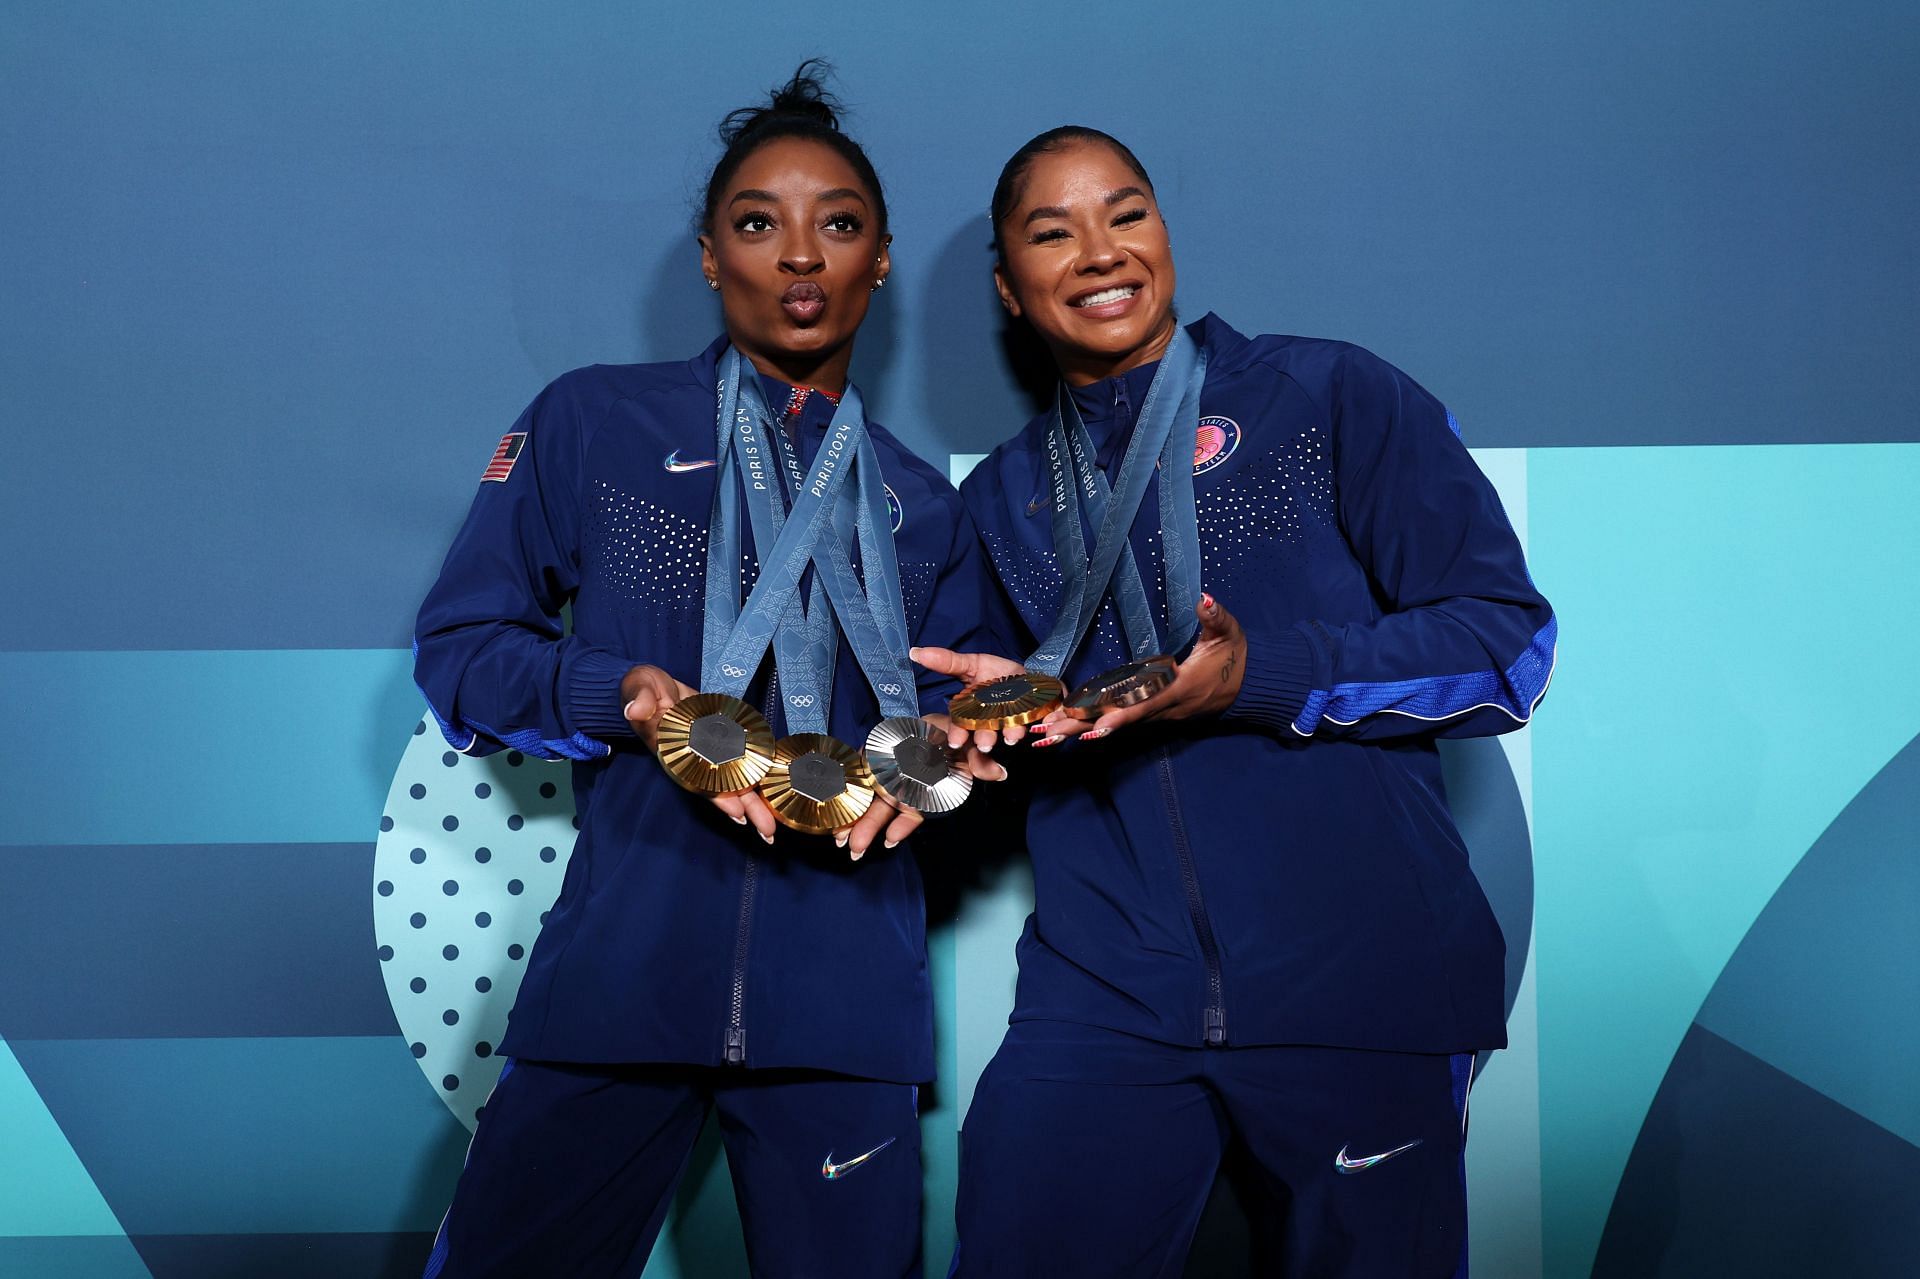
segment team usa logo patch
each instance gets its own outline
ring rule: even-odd
[[[898,533],[902,527],[904,520],[904,509],[897,496],[889,486],[883,484],[891,531]]]
[[[526,438],[526,432],[511,432],[503,436],[482,476],[482,482],[505,482],[522,452]]]
[[[1194,460],[1194,475],[1199,476],[1217,467],[1233,454],[1241,441],[1241,427],[1234,420],[1221,416],[1208,416],[1200,419],[1196,434]]]

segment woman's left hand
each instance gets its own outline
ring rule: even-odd
[[[853,823],[834,832],[836,843],[848,849],[852,861],[859,861],[884,831],[884,846],[891,850],[924,822],[924,815],[917,811],[899,806],[883,793],[877,793],[874,801],[863,815]],[[955,751],[958,767],[978,781],[1004,781],[1008,776],[1007,770],[970,743]],[[945,714],[929,714],[922,717],[943,735],[951,734],[952,723]]]
[[[1092,721],[1074,719],[1056,710],[1034,732],[1037,736],[1034,747],[1052,746],[1073,737],[1094,741],[1130,724],[1156,720],[1178,720],[1218,714],[1231,707],[1240,692],[1248,643],[1239,623],[1209,594],[1203,594],[1196,608],[1201,632],[1186,660],[1179,664],[1174,681],[1142,704],[1112,710]]]

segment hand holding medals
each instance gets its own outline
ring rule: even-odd
[[[979,749],[988,750],[996,732],[1011,744],[1031,732],[1041,734],[1035,744],[1048,747],[1075,735],[1096,738],[1135,720],[1222,711],[1236,698],[1244,669],[1245,641],[1233,619],[1200,589],[1201,560],[1191,460],[1206,369],[1205,355],[1185,330],[1176,327],[1149,387],[1116,474],[1109,475],[1097,462],[1097,452],[1067,386],[1060,386],[1046,433],[1054,550],[1062,575],[1058,606],[1050,628],[1023,667],[1004,658],[936,649],[915,649],[914,658],[930,669],[960,677],[969,687],[953,702],[953,719],[959,727],[976,729]],[[1073,660],[1109,599],[1130,660],[1065,693],[1057,678]],[[1157,489],[1164,596],[1168,603],[1164,631],[1142,578],[1131,536],[1149,488]],[[1185,648],[1191,637],[1194,647],[1183,663],[1161,654]]]
[[[964,801],[972,779],[940,738],[919,725],[898,562],[887,522],[885,489],[857,390],[848,386],[811,466],[806,468],[764,404],[754,371],[734,348],[721,358],[717,391],[715,498],[709,525],[701,679],[706,690],[663,715],[656,745],[661,762],[683,787],[708,795],[738,820],[748,813],[769,843],[772,829],[758,820],[760,807],[780,823],[809,834],[833,833],[857,860],[884,826],[889,848],[919,823],[923,812],[944,812]],[[867,740],[875,762],[826,733],[838,643],[843,634],[887,719]],[[761,571],[743,605],[739,588],[744,497]],[[776,678],[765,717],[740,700],[772,648]],[[774,742],[768,722],[776,691],[792,735]],[[861,567],[855,571],[850,542],[857,544]]]

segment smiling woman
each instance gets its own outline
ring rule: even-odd
[[[1445,1276],[1464,1260],[1464,1106],[1474,1052],[1504,1044],[1502,940],[1449,813],[1434,738],[1502,733],[1528,721],[1550,678],[1557,627],[1501,508],[1439,401],[1388,363],[1344,342],[1237,333],[1212,314],[1187,327],[1174,317],[1175,262],[1152,181],[1130,149],[1097,130],[1069,126],[1037,136],[1007,162],[992,201],[999,298],[1045,342],[1060,375],[1052,410],[1000,445],[962,490],[1014,608],[1022,659],[921,650],[920,661],[974,683],[1037,672],[1079,687],[1064,706],[1003,734],[1037,738],[1027,833],[1036,882],[1010,1030],[979,1082],[964,1124],[955,1275],[1155,1276],[1179,1271],[1225,1149],[1236,1144],[1258,1169],[1256,1215],[1275,1223],[1288,1274]]]
[[[417,678],[453,748],[572,761],[580,834],[557,899],[533,948],[500,1052],[511,1059],[487,1105],[427,1273],[434,1276],[638,1274],[708,1110],[718,1109],[751,1254],[794,1273],[908,1273],[918,1253],[920,1186],[916,1086],[934,1074],[921,881],[911,856],[893,851],[922,815],[894,803],[856,750],[876,721],[909,726],[945,751],[947,676],[914,676],[910,643],[966,644],[986,614],[987,573],[974,531],[952,486],[866,417],[848,372],[855,337],[889,268],[886,202],[879,179],[808,64],[765,103],[728,116],[698,229],[699,263],[720,301],[726,334],[688,362],[578,369],[543,390],[498,450],[417,624]],[[944,753],[942,772],[999,781],[1006,771],[972,749]]]

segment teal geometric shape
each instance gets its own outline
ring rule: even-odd
[[[76,1236],[0,1237],[0,1276],[31,1279],[153,1279],[150,1271],[129,1239],[123,1236]]]
[[[1920,737],[1890,761],[1811,848],[1743,941],[1696,1018],[1700,1025],[1892,1133],[1920,1147]]]
[[[1565,624],[1554,688],[1533,731],[1540,1018],[1545,1272],[1586,1274],[1640,1123],[1681,1040],[1731,953],[1802,854],[1920,723],[1920,664],[1898,660],[1895,638],[1920,633],[1920,595],[1901,586],[1920,576],[1920,445],[1533,450],[1529,455],[1530,567]]]
[[[423,1086],[404,1040],[376,1037],[12,1041],[13,1051],[129,1235],[345,1232],[432,1232],[438,1224],[468,1146],[468,1134]]]
[[[121,1225],[5,1041],[0,1039],[0,1215],[0,1237],[37,1236],[113,1236],[125,1239]],[[53,1273],[0,1267],[0,1274]]]
[[[14,750],[0,767],[0,844],[76,844],[360,842],[371,838],[393,765],[422,706],[405,649],[159,652],[0,652],[0,721],[14,727],[45,726],[61,735],[38,749]]]

